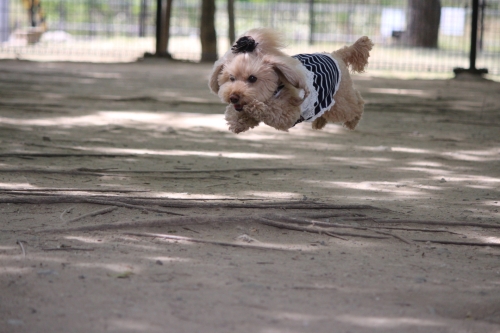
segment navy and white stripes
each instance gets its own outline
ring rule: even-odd
[[[316,53],[314,54],[300,54],[292,56],[299,60],[308,71],[308,84],[309,94],[301,107],[301,114],[304,121],[310,122],[321,116],[324,112],[328,110],[333,106],[335,102],[333,98],[340,85],[341,73],[336,60],[331,55],[327,54]]]

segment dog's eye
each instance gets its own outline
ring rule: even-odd
[[[231,82],[234,82],[235,81],[235,77],[231,76],[229,77],[231,78],[229,78]]]
[[[255,75],[250,75],[248,78],[248,82],[253,83],[257,81],[257,77],[253,76]]]

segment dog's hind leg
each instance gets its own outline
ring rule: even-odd
[[[357,108],[354,109],[356,110],[353,110],[356,115],[351,120],[344,122],[344,126],[351,130],[355,129],[355,128],[360,120],[364,110],[364,105],[365,103],[359,91],[355,90],[355,93],[357,97]]]
[[[327,123],[327,120],[323,117],[322,116],[314,120],[312,124],[312,128],[318,130],[322,129]]]

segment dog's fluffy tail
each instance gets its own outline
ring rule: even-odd
[[[350,66],[353,72],[362,73],[368,63],[369,53],[372,48],[374,44],[367,36],[363,36],[357,40],[354,44],[350,46],[346,46],[332,53],[337,56],[338,56],[345,62],[346,66]]]

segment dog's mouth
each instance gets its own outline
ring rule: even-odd
[[[240,112],[243,111],[243,105],[239,104],[233,104],[233,106],[235,110]]]

